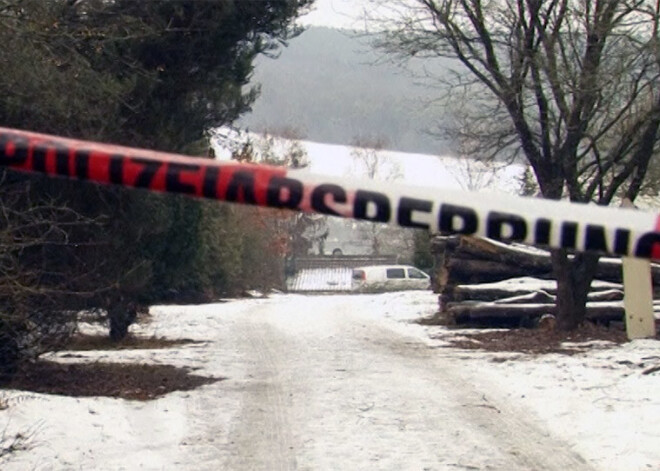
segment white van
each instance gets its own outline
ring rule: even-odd
[[[427,274],[414,267],[406,265],[373,265],[354,268],[352,276],[352,287],[353,291],[372,292],[406,290],[425,290],[431,288],[430,278]]]

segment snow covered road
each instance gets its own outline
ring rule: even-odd
[[[270,303],[261,304],[250,312],[236,317],[219,343],[231,348],[244,366],[244,374],[218,387],[227,388],[231,382],[233,392],[239,396],[240,407],[230,419],[229,442],[221,456],[209,457],[208,468],[281,470],[298,469],[378,469],[391,470],[458,469],[545,470],[588,469],[581,458],[570,451],[570,447],[525,421],[521,411],[500,402],[491,390],[476,388],[462,377],[459,364],[435,354],[434,350],[417,338],[405,334],[382,318],[373,317],[354,295],[341,303],[329,302],[323,297],[308,298],[303,305],[295,298],[274,308]]]
[[[196,368],[198,374],[221,376],[228,379],[190,392],[173,393],[148,403],[104,398],[71,398],[34,394],[31,399],[16,401],[0,418],[8,433],[37,423],[37,438],[33,450],[15,453],[2,469],[197,470],[562,470],[650,470],[660,463],[657,446],[660,403],[649,390],[641,392],[634,405],[599,399],[613,388],[618,394],[629,388],[658,386],[658,377],[629,375],[627,365],[606,370],[594,365],[594,359],[556,356],[494,363],[492,355],[439,348],[443,342],[429,339],[429,329],[405,321],[432,314],[437,298],[431,293],[418,292],[377,295],[312,296],[276,295],[268,299],[252,299],[202,306],[165,306],[152,308],[153,322],[141,327],[142,334],[202,340],[206,342],[167,350],[87,352],[86,360],[147,361]],[[629,363],[658,349],[655,342],[614,354]],[[580,410],[580,421],[573,419],[574,410]],[[611,427],[617,421],[628,428]]]

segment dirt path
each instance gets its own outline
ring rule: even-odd
[[[366,307],[358,297],[345,297],[339,303],[333,298],[311,297],[303,304],[294,297],[245,305],[250,309],[223,318],[214,343],[220,369],[229,357],[235,359],[233,377],[215,387],[234,407],[235,412],[222,425],[214,424],[202,405],[190,413],[196,414],[195,438],[212,435],[221,443],[206,451],[208,469],[259,470],[380,469],[385,470],[586,470],[591,468],[562,441],[537,428],[527,411],[507,402],[493,389],[482,383],[477,387],[461,371],[460,364],[395,328],[392,321],[365,314]]]

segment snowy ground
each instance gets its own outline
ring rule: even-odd
[[[0,428],[8,439],[19,432],[33,432],[30,450],[11,453],[2,470],[99,469],[269,470],[273,469],[492,470],[645,470],[660,469],[660,373],[644,375],[643,371],[660,359],[660,344],[656,341],[637,341],[618,347],[601,345],[584,354],[535,356],[467,351],[446,347],[446,335],[462,335],[435,327],[424,327],[408,321],[434,313],[437,298],[427,291],[373,295],[344,295],[328,296],[277,295],[267,299],[249,299],[211,305],[183,307],[165,306],[152,308],[153,322],[139,328],[139,334],[198,339],[206,342],[167,350],[94,352],[75,352],[83,358],[59,357],[61,361],[145,361],[197,368],[196,373],[229,378],[190,392],[174,393],[148,403],[104,398],[70,398],[11,391],[3,393],[9,407],[0,412]]]
[[[290,153],[293,145],[300,145],[306,154],[308,166],[301,171],[319,175],[334,177],[367,178],[370,171],[375,171],[371,178],[376,180],[393,181],[403,184],[446,189],[515,194],[519,193],[524,169],[522,165],[496,162],[488,163],[448,156],[409,153],[387,150],[369,150],[359,149],[353,146],[322,143],[303,140],[289,140],[284,138],[253,133],[238,133],[229,129],[221,128],[217,130],[222,137],[214,141],[214,150],[217,160],[231,160],[231,152],[249,140],[253,144],[256,160],[263,159],[264,148],[273,157],[283,158]],[[365,167],[365,160],[371,163]]]

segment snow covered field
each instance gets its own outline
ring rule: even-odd
[[[0,428],[6,437],[34,431],[30,450],[13,452],[1,466],[3,470],[135,469],[236,470],[304,469],[461,470],[649,470],[660,469],[660,373],[642,374],[660,359],[660,344],[656,341],[637,341],[618,347],[596,344],[589,352],[568,356],[556,354],[540,356],[459,350],[447,347],[446,337],[463,333],[409,322],[436,311],[436,296],[428,292],[401,292],[375,295],[275,295],[267,299],[247,299],[201,306],[162,306],[152,308],[153,322],[137,327],[135,333],[205,341],[167,350],[77,352],[74,359],[63,352],[54,356],[61,361],[139,361],[191,367],[199,374],[226,377],[223,381],[188,392],[179,392],[148,402],[103,398],[74,398],[10,391],[1,393],[10,407],[0,412]]]
[[[448,156],[409,153],[387,150],[361,150],[353,146],[322,143],[304,140],[294,141],[284,138],[253,133],[237,133],[232,130],[220,128],[218,134],[223,137],[214,140],[214,150],[217,160],[227,160],[231,159],[231,149],[237,149],[248,140],[253,144],[257,159],[262,158],[264,150],[278,158],[284,158],[296,144],[306,153],[308,166],[302,171],[314,174],[335,177],[367,178],[368,171],[359,155],[363,151],[371,156],[367,158],[376,168],[375,180],[395,181],[403,184],[446,189],[480,191],[498,193],[519,194],[525,166],[498,162],[487,163]]]

